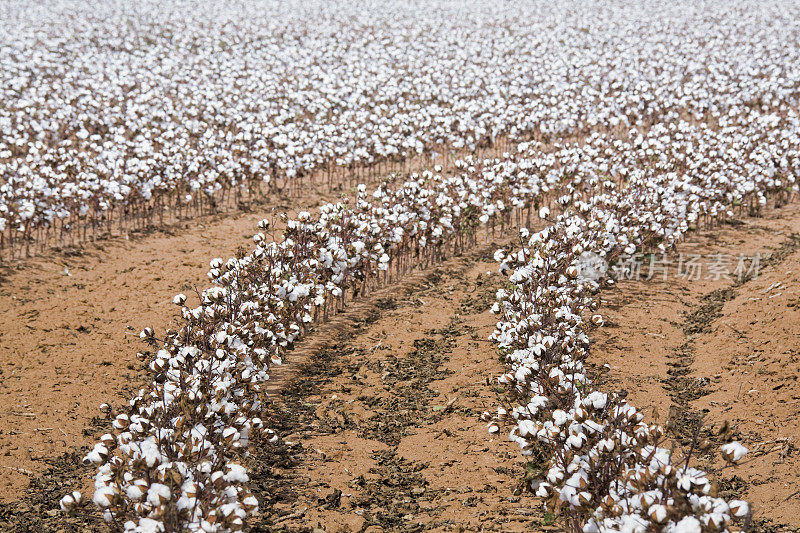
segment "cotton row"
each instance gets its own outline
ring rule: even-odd
[[[682,532],[735,530],[737,521],[750,513],[747,503],[713,497],[707,473],[689,466],[690,459],[672,456],[662,427],[645,424],[643,414],[617,395],[604,393],[595,388],[584,366],[590,346],[587,330],[602,323],[597,296],[599,278],[583,275],[587,256],[608,264],[626,254],[669,251],[692,227],[733,216],[736,209],[760,209],[770,198],[783,202],[796,194],[799,171],[800,125],[794,112],[783,116],[750,112],[734,113],[713,127],[677,120],[618,138],[594,134],[582,145],[566,146],[556,152],[553,166],[562,185],[557,203],[563,211],[549,227],[532,235],[523,229],[523,248],[509,252],[500,249],[495,256],[512,285],[498,291],[494,310],[502,317],[492,337],[506,358],[508,370],[499,380],[507,385],[512,402],[488,417],[491,432],[498,432],[501,423],[511,422],[510,438],[528,455],[537,453],[544,466],[529,488],[562,513],[570,531],[649,531]],[[741,459],[747,449],[733,441],[722,446],[722,456],[732,463]],[[697,448],[707,450],[711,444],[702,441]]]
[[[583,134],[590,130],[642,128],[672,112],[687,120],[721,119],[745,109],[782,111],[797,107],[800,76],[800,4],[773,1],[646,2],[602,4],[565,1],[479,2],[418,1],[369,2],[172,0],[130,3],[123,0],[30,2],[15,0],[0,5],[0,243],[35,239],[38,230],[74,234],[81,223],[108,224],[109,219],[152,216],[202,199],[213,205],[232,190],[258,191],[262,184],[317,173],[340,175],[372,163],[388,167],[417,154],[442,155],[531,138],[549,140]]]
[[[132,532],[167,531],[238,531],[244,527],[244,520],[258,509],[257,501],[248,489],[245,462],[251,440],[265,435],[270,442],[279,438],[263,424],[261,385],[268,379],[269,366],[278,364],[311,323],[326,319],[353,298],[417,265],[438,259],[450,245],[467,245],[483,222],[507,223],[510,212],[498,207],[511,184],[490,172],[487,179],[467,164],[467,171],[447,178],[429,170],[394,186],[388,182],[369,194],[360,186],[354,201],[323,205],[315,216],[305,211],[287,222],[280,242],[270,242],[266,233],[272,223],[263,220],[252,253],[226,261],[212,260],[209,275],[216,286],[201,292],[201,306],[189,308],[185,294],[176,295],[174,303],[182,308],[179,327],[158,340],[150,328],[143,330],[141,338],[160,348],[154,355],[141,354],[154,381],[131,400],[128,410],[115,415],[113,433],[105,435],[84,460],[98,465],[93,502],[102,510],[107,521],[120,530]],[[543,200],[538,175],[515,184],[523,191],[512,200],[523,207]],[[69,494],[61,502],[67,512],[84,503],[80,495]]]

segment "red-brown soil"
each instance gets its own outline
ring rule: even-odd
[[[250,249],[258,220],[271,217],[272,208],[260,207],[253,212],[202,217],[145,233],[132,234],[127,238],[115,238],[5,266],[0,273],[0,470],[0,502],[18,499],[30,476],[46,469],[47,459],[92,442],[98,435],[91,418],[101,415],[97,407],[104,401],[115,406],[127,401],[145,378],[135,354],[144,348],[137,335],[146,325],[161,329],[169,326],[176,313],[171,297],[184,291],[193,302],[192,292],[208,287],[208,262],[215,257],[231,257],[239,247]],[[336,198],[337,193],[310,191],[301,197],[272,199],[276,214],[289,211],[295,206],[314,206],[323,200]]]
[[[732,256],[761,254],[761,267],[757,278],[739,283],[736,278],[713,280],[704,271],[698,281],[676,276],[677,253],[666,282],[660,275],[652,279],[626,280],[602,294],[606,326],[594,332],[593,363],[609,365],[606,388],[627,391],[629,400],[654,420],[672,426],[679,440],[689,444],[696,433],[719,440],[736,438],[752,451],[741,464],[733,468],[705,456],[699,462],[711,470],[721,492],[751,501],[757,531],[789,531],[800,526],[800,428],[797,423],[800,410],[800,308],[800,206],[792,204],[767,213],[763,218],[747,218],[741,224],[718,227],[691,235],[677,250],[685,256],[702,253],[704,260],[716,252]],[[730,430],[721,438],[715,434],[728,423]]]
[[[486,341],[497,320],[488,312],[503,277],[485,274],[496,266],[491,258],[492,245],[466,257],[454,259],[393,291],[395,295],[379,300],[377,310],[335,336],[335,342],[309,359],[296,379],[275,398],[273,420],[284,424],[286,448],[278,453],[292,457],[284,464],[262,455],[269,481],[259,485],[265,500],[273,503],[255,528],[295,531],[313,525],[330,531],[437,530],[513,531],[543,530],[541,505],[528,495],[514,495],[525,473],[518,449],[501,435],[492,438],[479,418],[483,410],[496,408],[498,391],[489,384],[504,369],[493,346]]]

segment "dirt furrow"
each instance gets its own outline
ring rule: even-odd
[[[316,527],[329,531],[516,530],[544,528],[538,504],[529,496],[515,494],[525,473],[517,448],[503,438],[491,438],[479,418],[482,411],[496,406],[498,392],[486,382],[504,370],[493,346],[485,340],[496,322],[488,310],[502,278],[485,274],[496,267],[486,248],[483,258],[436,268],[423,283],[381,301],[381,305],[347,331],[338,332],[332,344],[309,360],[289,386],[273,397],[271,424],[283,437],[279,447],[257,450],[253,485],[264,504],[265,513],[252,531],[311,531]]]
[[[419,367],[423,377],[402,379],[421,386],[400,386],[391,378],[384,392],[392,392],[387,400],[380,394],[370,397],[367,407],[383,414],[360,430],[363,440],[384,445],[373,452],[389,454],[374,460],[391,470],[380,473],[399,480],[417,479],[416,491],[427,486],[427,482],[415,474],[417,466],[394,452],[387,451],[386,442],[399,446],[406,429],[427,416],[461,413],[461,432],[469,427],[473,456],[490,454],[490,437],[478,419],[481,411],[494,405],[494,395],[489,391],[489,402],[476,390],[454,395],[452,403],[431,404],[440,399],[426,388],[429,383],[449,376],[458,370],[459,361],[449,370],[438,368],[450,360],[449,353],[457,337],[467,350],[474,359],[468,378],[470,389],[488,390],[487,379],[497,374],[502,367],[493,355],[494,349],[485,339],[494,324],[488,312],[500,277],[486,276],[482,270],[497,270],[490,256],[499,245],[491,243],[455,257],[427,270],[417,271],[353,304],[343,313],[316,328],[287,359],[287,365],[273,369],[269,392],[280,399],[274,405],[273,426],[285,436],[299,427],[323,427],[325,434],[333,434],[329,413],[318,413],[312,401],[299,401],[302,397],[318,393],[321,386],[342,373],[342,354],[368,364],[365,371],[379,372],[374,361],[367,361],[374,353],[384,353],[390,345],[381,341],[367,348],[354,348],[353,341],[360,340],[370,326],[386,313],[401,314],[393,318],[396,324],[414,316],[411,344],[414,354],[382,360],[381,365],[396,366],[410,376]],[[6,531],[56,530],[63,531],[106,530],[96,513],[84,512],[72,519],[55,510],[60,495],[77,488],[91,493],[89,486],[93,468],[79,466],[80,458],[87,448],[73,446],[61,456],[42,459],[43,473],[30,473],[31,484],[23,499],[0,505],[0,526]],[[253,530],[273,530],[272,518],[280,523],[293,524],[290,513],[285,519],[281,502],[296,500],[295,492],[298,488],[299,458],[303,457],[303,449],[289,436],[277,445],[256,450],[253,467],[255,472],[253,486],[269,514]],[[512,449],[502,452],[503,462],[491,465],[493,476],[518,483],[522,471],[515,461],[518,452]],[[87,435],[100,433],[108,424],[107,420],[95,417],[86,431]],[[386,526],[398,517],[377,518],[367,513],[365,519]],[[512,511],[524,520],[537,514],[527,507]],[[373,492],[384,483],[365,480],[364,491]],[[467,497],[466,506],[477,506],[483,496]],[[449,435],[456,429],[443,428],[434,441]],[[479,333],[472,324],[473,315],[483,321]],[[454,391],[463,380],[453,376],[449,384]],[[458,486],[456,494],[467,494],[473,490]],[[459,407],[464,398],[480,398],[466,401],[471,407]],[[289,468],[289,473],[281,473],[276,467]],[[496,509],[501,515],[507,514],[499,504]],[[522,500],[507,493],[513,503]],[[443,322],[449,312],[452,324]],[[339,497],[335,491],[329,495],[334,501]],[[430,310],[439,318],[431,322]],[[459,523],[458,513],[452,513],[455,523]],[[387,489],[383,494],[387,497],[393,492]],[[431,490],[427,497],[439,494]]]
[[[208,263],[213,257],[231,257],[241,248],[250,251],[258,220],[272,218],[275,236],[282,226],[279,215],[309,208],[340,197],[346,191],[307,188],[297,197],[276,196],[261,204],[250,206],[252,211],[206,216],[156,229],[128,234],[127,238],[112,238],[0,267],[0,468],[5,474],[0,481],[0,503],[17,500],[31,479],[48,468],[50,461],[94,441],[99,434],[93,419],[100,414],[97,407],[104,402],[114,405],[126,402],[143,383],[145,376],[135,354],[143,348],[137,334],[144,327],[168,328],[177,313],[171,299],[178,291],[188,294],[190,305],[197,300],[193,293],[209,286]]]
[[[708,454],[697,458],[719,482],[719,492],[750,500],[755,508],[755,531],[790,531],[800,525],[797,517],[800,510],[800,486],[800,457],[796,453],[797,438],[796,410],[789,408],[798,393],[797,382],[800,339],[796,322],[786,315],[786,306],[793,313],[792,296],[800,290],[800,272],[791,277],[792,261],[800,262],[798,231],[800,227],[800,208],[795,204],[771,211],[763,218],[750,218],[738,223],[696,233],[678,247],[666,278],[660,269],[650,280],[644,267],[640,280],[624,280],[602,294],[607,326],[594,333],[593,364],[597,367],[609,362],[612,370],[603,377],[609,388],[626,392],[631,403],[645,410],[652,419],[670,427],[675,438],[686,447],[698,438],[709,438],[718,444],[736,438],[756,452],[734,470]],[[677,276],[677,263],[699,253],[705,266],[720,255],[733,258],[728,277],[704,271],[698,276]],[[753,280],[751,271],[740,280],[733,272],[739,254],[748,258],[759,257],[759,271]]]

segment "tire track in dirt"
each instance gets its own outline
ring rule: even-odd
[[[717,427],[725,425],[751,450],[745,461],[733,471],[726,488],[738,497],[756,502],[755,531],[769,532],[800,531],[800,457],[797,447],[800,439],[800,388],[797,381],[800,374],[800,313],[797,307],[800,291],[800,225],[795,223],[794,232],[770,252],[760,277],[735,287],[696,344],[696,363],[692,368],[692,377],[715,370],[719,379],[711,383],[706,394],[691,403],[692,410],[706,413],[706,423]]]
[[[492,438],[479,418],[482,411],[497,405],[499,389],[491,389],[486,382],[504,370],[493,346],[485,341],[496,321],[488,311],[503,277],[484,274],[497,267],[490,255],[497,246],[491,245],[433,269],[423,280],[379,300],[379,305],[346,330],[337,332],[329,345],[306,362],[291,384],[273,397],[270,425],[282,435],[280,445],[256,449],[251,487],[264,503],[262,518],[252,525],[251,531],[313,531],[315,527],[331,531],[515,530],[545,529],[536,501],[528,496],[513,495],[526,473],[517,448],[501,437]]]
[[[752,455],[734,470],[709,453],[696,458],[718,483],[718,493],[751,500],[755,514],[754,531],[793,531],[799,524],[800,498],[792,502],[784,497],[800,487],[800,461],[793,443],[800,437],[795,416],[786,418],[788,397],[798,396],[797,380],[800,339],[796,322],[785,322],[784,333],[776,338],[776,311],[755,310],[754,301],[762,306],[788,305],[762,296],[775,282],[775,273],[796,262],[800,270],[800,208],[795,204],[769,211],[764,218],[750,218],[738,223],[695,233],[677,248],[679,253],[709,256],[720,253],[735,256],[761,254],[761,269],[756,280],[712,279],[689,280],[675,277],[673,270],[666,281],[659,275],[650,280],[624,280],[602,294],[607,326],[595,332],[593,357],[595,369],[607,361],[612,370],[601,378],[612,388],[625,391],[633,404],[645,410],[650,418],[669,427],[677,441],[688,448],[696,438],[708,438],[718,446],[728,439],[738,439],[757,453],[764,443],[780,444],[773,450],[773,464]],[[751,373],[742,363],[756,339],[777,341],[769,350],[761,349],[762,371],[750,381],[764,386],[764,375],[778,382],[784,398],[774,398],[762,405],[762,417],[754,418],[755,403],[743,396],[744,376]],[[800,275],[782,287],[793,294],[800,289]],[[781,434],[770,440],[772,432]]]

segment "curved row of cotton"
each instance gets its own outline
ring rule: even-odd
[[[499,250],[496,256],[511,285],[498,291],[494,310],[502,317],[492,337],[506,358],[508,372],[500,377],[512,400],[494,415],[486,414],[491,432],[498,432],[501,423],[512,421],[510,438],[521,446],[523,454],[544,453],[544,465],[529,488],[562,513],[570,531],[649,531],[682,532],[735,530],[737,521],[750,513],[747,503],[714,497],[707,473],[690,466],[690,457],[673,456],[662,427],[645,423],[643,414],[618,395],[599,391],[587,375],[584,364],[591,346],[586,330],[602,323],[597,296],[599,277],[581,275],[587,253],[609,264],[621,256],[637,253],[664,253],[673,247],[688,230],[704,220],[712,221],[733,215],[732,209],[763,206],[770,196],[782,201],[796,193],[799,174],[800,124],[794,112],[782,117],[748,112],[732,116],[729,124],[715,128],[678,121],[653,127],[643,135],[633,131],[627,140],[596,135],[583,146],[563,149],[573,154],[560,170],[574,179],[566,180],[557,203],[565,210],[551,226],[532,235],[523,229],[521,248],[511,251]],[[747,451],[734,441],[721,447],[722,457],[735,464]]]
[[[545,150],[537,143],[525,143],[502,159],[458,161],[455,177],[428,172],[388,181],[370,194],[360,185],[353,201],[323,205],[316,214],[302,212],[287,222],[282,241],[268,242],[264,220],[251,253],[227,261],[213,260],[209,275],[216,285],[202,292],[200,307],[188,308],[184,294],[174,298],[181,311],[180,326],[158,341],[150,328],[142,336],[161,348],[153,355],[144,355],[154,383],[139,392],[126,411],[116,414],[113,433],[105,435],[85,459],[99,465],[94,502],[118,529],[132,531],[236,531],[258,507],[247,487],[246,455],[254,438],[277,439],[276,434],[263,427],[261,386],[267,379],[270,365],[277,364],[311,324],[339,310],[351,298],[415,265],[435,259],[454,239],[470,239],[481,225],[508,224],[515,213],[548,217],[550,209],[566,211],[555,226],[530,238],[526,248],[504,259],[516,289],[501,294],[506,320],[497,333],[514,369],[504,380],[521,384],[546,370],[547,383],[563,399],[587,386],[580,357],[587,343],[579,311],[590,304],[593,282],[577,279],[568,258],[590,250],[610,258],[621,252],[630,253],[646,242],[664,250],[705,216],[729,216],[724,206],[735,204],[757,208],[766,194],[779,195],[798,177],[798,118],[790,113],[776,121],[769,115],[751,113],[737,117],[729,129],[697,126],[678,120],[618,137],[593,135],[586,142]],[[535,415],[553,408],[547,388],[537,388],[518,409],[506,410],[521,421],[514,436],[527,444],[539,438],[558,439],[555,428],[572,427],[571,417],[594,416],[616,401],[592,396],[591,405],[563,404],[552,424],[537,428]],[[570,434],[570,448],[598,444],[597,453],[612,454],[630,441],[597,441]],[[533,292],[554,305],[541,309],[529,293],[539,279],[548,281]],[[68,511],[83,502],[80,495],[70,494],[61,502]],[[622,403],[616,411],[618,421],[639,416]],[[536,487],[552,490],[571,476]],[[596,435],[605,435],[603,426],[587,424]],[[654,150],[670,156],[653,159]],[[543,336],[543,323],[554,330]],[[581,490],[570,501],[581,503]]]

